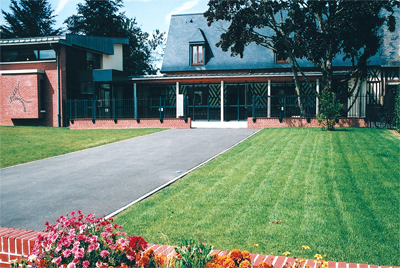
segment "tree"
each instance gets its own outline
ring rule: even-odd
[[[77,8],[77,15],[73,15],[69,17],[63,22],[67,24],[67,28],[70,33],[75,34],[95,36],[120,37],[127,37],[126,31],[123,28],[125,17],[124,13],[117,13],[122,6],[122,0],[105,0],[103,1],[87,0],[83,3],[78,3]]]
[[[82,35],[116,37],[129,38],[129,44],[124,50],[124,69],[128,75],[153,74],[157,72],[152,60],[152,52],[156,50],[161,43],[165,42],[164,34],[157,31],[153,35],[153,39],[149,41],[149,34],[141,30],[135,19],[126,18],[123,12],[118,11],[123,5],[121,0],[105,0],[101,1],[91,0],[85,0],[85,3],[79,3],[77,7],[78,15],[73,15],[66,19],[67,29],[70,33]]]
[[[54,29],[53,26],[55,23],[54,15],[52,15],[53,11],[47,0],[21,0],[18,2],[15,0],[11,0],[10,8],[12,12],[8,13],[3,10],[1,11],[7,24],[0,26],[1,34],[1,38],[31,37],[55,35],[62,33],[62,28]]]
[[[369,58],[378,52],[382,37],[381,28],[383,24],[387,23],[389,30],[394,32],[395,20],[393,15],[395,6],[400,7],[399,1],[394,0],[348,1],[339,0],[331,1],[281,0],[237,0],[233,1],[215,0],[209,0],[209,9],[204,13],[209,25],[215,21],[222,20],[229,21],[231,26],[222,34],[220,40],[216,45],[221,47],[224,52],[230,48],[232,57],[238,55],[242,56],[246,46],[253,42],[259,45],[272,49],[275,53],[286,54],[289,58],[295,81],[296,93],[300,94],[301,83],[298,76],[301,75],[308,81],[297,60],[305,58],[319,68],[322,74],[322,87],[328,91],[334,91],[333,81],[333,59],[341,56],[343,60],[351,59],[352,67],[344,81],[355,79],[354,86],[346,91],[347,96],[359,90],[360,82],[367,74],[366,69]],[[270,32],[262,31],[267,28]]]
[[[153,59],[153,54],[158,48],[158,47],[163,45],[165,41],[164,33],[160,33],[158,29],[153,34],[151,39],[149,39],[149,35],[147,32],[143,32],[137,25],[136,19],[125,19],[123,27],[127,34],[127,38],[129,39],[129,47],[124,52],[124,70],[131,75],[151,74],[155,74],[157,70],[154,66],[154,62],[157,58]]]

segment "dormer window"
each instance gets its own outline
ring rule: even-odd
[[[276,63],[288,63],[289,61],[288,55],[285,53],[284,53],[280,52],[282,53],[278,53],[274,54],[276,55]]]
[[[204,60],[205,56],[204,49],[204,45],[192,45],[191,48],[191,64],[194,65],[204,65]]]

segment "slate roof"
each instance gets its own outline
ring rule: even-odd
[[[114,53],[114,44],[128,44],[129,40],[125,38],[107,37],[88,36],[80,35],[65,34],[65,35],[54,36],[36,37],[20,38],[4,39],[0,39],[0,46],[7,46],[28,45],[47,44],[54,43],[58,43],[70,46],[75,46],[85,48],[106,54],[113,55]]]
[[[187,14],[185,15],[172,15],[161,71],[162,72],[178,72],[232,70],[249,70],[283,68],[291,68],[290,63],[276,63],[274,59],[274,54],[272,50],[257,45],[253,43],[245,48],[243,58],[239,56],[231,57],[229,52],[223,52],[221,48],[216,47],[215,44],[220,40],[220,36],[223,31],[228,28],[229,24],[225,22],[218,21],[213,23],[209,28],[205,17],[201,14]],[[189,51],[190,43],[202,41],[202,36],[206,45],[206,64],[201,66],[191,66]],[[334,66],[351,66],[350,60],[343,62],[341,57],[336,57],[333,62]],[[381,65],[381,61],[378,52],[375,56],[370,58],[370,65]],[[315,67],[312,63],[305,60],[298,60],[301,67]],[[268,33],[269,29],[262,29],[263,33]]]

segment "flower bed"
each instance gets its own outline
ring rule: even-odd
[[[262,268],[281,267],[305,267],[328,268],[328,262],[322,261],[323,257],[319,254],[314,255],[317,260],[310,261],[303,258],[290,258],[286,257],[283,259],[265,256],[261,258],[248,252],[235,249],[230,252],[213,251],[212,246],[191,240],[182,241],[181,247],[173,247],[163,254],[159,250],[149,246],[141,236],[129,236],[122,231],[122,226],[113,223],[113,219],[97,218],[92,214],[84,215],[79,211],[61,217],[53,224],[46,223],[46,229],[38,235],[34,246],[27,259],[11,261],[11,267],[28,266],[43,268],[51,267],[74,268],[80,267],[119,268],[127,267],[132,268],[168,268],[172,267],[181,268],[243,268],[258,267]],[[307,246],[303,246],[304,251],[311,249]],[[288,256],[291,252],[285,252],[284,255]]]

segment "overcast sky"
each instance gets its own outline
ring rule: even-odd
[[[171,14],[203,13],[207,10],[207,6],[208,0],[123,0],[124,7],[119,10],[124,11],[126,16],[129,18],[135,18],[142,31],[152,33],[156,28],[163,32],[168,32],[170,18]],[[85,1],[75,0],[48,0],[56,16],[56,27],[65,27],[64,20],[68,17],[76,13],[77,3]],[[9,5],[10,7],[10,0],[0,0],[1,9],[7,12],[10,12]],[[5,23],[3,15],[1,14],[0,24],[4,24]]]

